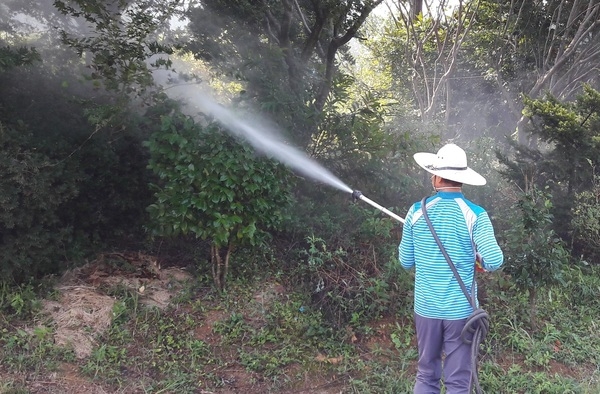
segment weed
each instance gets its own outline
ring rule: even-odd
[[[507,370],[503,370],[497,365],[485,363],[480,368],[479,375],[482,388],[485,392],[520,393],[546,393],[550,394],[581,393],[581,390],[578,385],[573,379],[556,374],[552,375],[542,372],[533,372],[524,370],[518,365],[513,364]]]
[[[403,325],[401,326],[397,323],[395,323],[395,329],[391,332],[390,337],[392,342],[397,350],[403,350],[408,349],[411,345],[412,340],[415,335],[413,325]]]
[[[267,377],[272,377],[282,373],[282,368],[293,363],[300,362],[301,359],[297,353],[297,349],[285,349],[276,349],[272,351],[266,352],[259,350],[239,350],[239,356],[241,364],[250,371],[259,372],[263,374]]]
[[[13,331],[6,329],[2,329],[2,335],[0,338],[0,358],[3,362],[2,365],[10,370],[18,372],[24,372],[37,374],[47,370],[55,370],[59,362],[68,361],[72,361],[74,358],[73,350],[56,346],[53,337],[54,331],[48,327],[40,326],[35,328],[30,332],[19,328]]]
[[[9,316],[12,316],[21,319],[30,317],[41,309],[41,303],[36,293],[32,284],[25,284],[18,286],[12,286],[6,282],[0,282],[0,312],[5,313]]]
[[[82,369],[82,372],[95,378],[100,376],[112,382],[119,382],[120,380],[121,371],[120,366],[126,359],[126,349],[119,346],[103,344],[93,350],[91,355]]]
[[[398,300],[395,281],[395,275],[389,275],[384,271],[388,269],[395,273],[394,265],[379,266],[376,253],[372,246],[366,250],[360,250],[360,255],[350,257],[350,253],[358,251],[340,247],[332,251],[323,239],[315,236],[306,237],[307,249],[300,252],[305,258],[303,277],[307,278],[306,284],[313,295],[313,304],[324,312],[326,317],[333,326],[340,327],[350,324],[355,328],[365,325],[368,321],[379,318],[389,313],[394,301]]]
[[[231,343],[239,340],[243,340],[253,334],[253,328],[245,322],[243,313],[232,313],[228,319],[224,321],[218,322],[213,326],[213,331],[223,336],[224,342]]]
[[[138,310],[140,302],[139,298],[139,294],[136,289],[134,289],[122,283],[120,283],[106,289],[107,294],[118,299],[113,308],[113,324],[120,324],[126,320],[131,316],[136,314]]]
[[[5,382],[0,382],[0,393],[5,394],[28,394],[31,392],[25,387],[23,387],[17,383],[13,381],[9,381]]]
[[[374,364],[372,363],[364,368],[364,371],[358,371],[359,378],[351,378],[349,384],[352,393],[369,394],[382,394],[409,393],[413,391],[414,377],[407,373],[405,368],[400,365],[393,363],[391,365],[381,364]]]

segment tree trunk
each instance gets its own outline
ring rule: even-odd
[[[221,274],[221,258],[218,249],[217,245],[211,244],[211,266],[214,284],[218,291],[222,291]]]
[[[398,17],[393,20],[401,21],[404,26],[397,26],[406,30],[407,34],[407,41],[405,59],[412,69],[412,86],[413,94],[417,103],[422,122],[426,123],[440,113],[445,98],[447,105],[452,96],[446,94],[450,88],[448,82],[453,75],[463,43],[470,33],[477,12],[478,2],[467,3],[463,7],[463,1],[459,2],[452,17],[453,23],[448,22],[448,16],[442,12],[435,12],[444,8],[451,3],[447,0],[439,1],[433,9],[434,2],[424,2],[420,0],[412,0],[410,4],[410,10],[405,2],[398,2]],[[415,20],[415,12],[421,12],[424,3],[426,9],[425,13],[430,15],[433,23],[428,27],[419,25]],[[431,45],[436,48],[435,53],[429,53],[425,49]],[[435,59],[429,59],[433,54]]]
[[[211,245],[211,261],[213,280],[215,286],[220,293],[225,289],[226,279],[228,274],[230,257],[231,253],[233,249],[233,245],[230,243],[225,251],[225,255],[222,255],[223,249],[215,245]]]
[[[537,329],[537,291],[535,287],[531,287],[529,290],[530,322],[531,328],[534,333]]]
[[[413,0],[413,6],[411,12],[411,16],[413,20],[417,20],[416,19],[420,13],[422,13],[423,4],[423,0]]]

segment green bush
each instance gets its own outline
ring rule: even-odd
[[[591,189],[576,194],[575,198],[575,202],[572,209],[572,216],[571,225],[573,232],[573,249],[579,253],[578,256],[588,261],[597,261],[600,257],[600,177],[594,174],[594,181]]]
[[[267,158],[257,157],[251,148],[226,134],[214,124],[202,128],[190,118],[180,116],[164,116],[162,120],[162,130],[153,135],[146,144],[151,154],[150,167],[161,180],[155,187],[155,202],[147,208],[153,220],[153,234],[160,236],[176,236],[190,234],[209,242],[211,249],[211,263],[215,286],[222,291],[228,274],[230,256],[235,246],[246,244],[255,245],[267,239],[281,224],[291,200],[289,174],[283,166]]]
[[[151,195],[148,188],[150,173],[147,168],[147,153],[141,144],[143,132],[151,128],[142,128],[132,114],[122,109],[118,112],[105,102],[111,101],[108,97],[84,101],[77,98],[90,93],[73,84],[73,76],[49,73],[48,68],[40,66],[32,70],[19,68],[0,74],[0,82],[8,93],[0,98],[1,185],[0,198],[0,226],[3,236],[0,240],[0,270],[6,279],[12,278],[19,282],[49,274],[58,273],[109,244],[113,247],[122,247],[126,243],[139,242],[144,235],[142,223],[147,217],[145,210]],[[112,121],[91,126],[88,122],[102,109]]]
[[[93,142],[85,145],[72,159],[72,165],[78,166],[73,172],[65,176],[65,181],[70,182],[78,191],[76,196],[63,206],[59,213],[61,221],[72,228],[77,242],[87,248],[96,248],[108,245],[113,248],[130,247],[129,243],[140,242],[146,235],[143,227],[149,218],[145,208],[150,204],[152,195],[149,186],[153,174],[147,170],[148,154],[142,144],[142,137],[136,133],[123,131],[116,136],[112,133],[96,136]]]
[[[32,137],[25,125],[21,124],[19,129],[12,128],[0,123],[0,196],[0,275],[6,279],[12,278],[18,282],[57,271],[60,266],[59,256],[64,255],[64,249],[72,234],[72,229],[62,224],[58,212],[62,205],[74,197],[77,191],[73,184],[65,181],[65,174],[69,170],[66,164],[49,165],[49,158],[43,154],[26,147],[26,141]]]
[[[559,283],[564,283],[564,271],[569,261],[570,256],[565,244],[552,229],[553,219],[552,212],[552,197],[549,192],[532,187],[527,193],[523,194],[516,204],[513,210],[512,227],[506,231],[505,258],[504,271],[511,275],[512,279],[517,287],[529,293],[530,303],[530,313],[532,328],[536,327],[536,313],[537,291],[542,287]]]
[[[596,196],[590,195],[596,187],[595,170],[600,156],[599,131],[598,122],[600,111],[600,92],[584,84],[582,92],[575,101],[562,101],[551,95],[538,99],[524,98],[524,115],[531,119],[529,130],[532,141],[537,141],[536,146],[529,147],[508,141],[514,150],[509,154],[496,153],[504,168],[500,170],[505,178],[525,190],[533,184],[540,189],[547,188],[552,195],[552,213],[555,219],[553,229],[569,246],[573,240],[572,254],[578,257],[591,251],[582,241],[588,234],[594,237],[594,220],[588,220],[586,216],[594,213],[593,202]],[[583,204],[581,208],[576,205],[577,200]]]

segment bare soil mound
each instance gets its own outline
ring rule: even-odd
[[[58,300],[44,300],[44,311],[50,315],[56,324],[55,337],[56,344],[72,346],[77,357],[81,359],[88,357],[96,344],[94,339],[109,327],[113,317],[113,308],[116,301],[114,297],[107,295],[107,290],[118,286],[136,293],[141,303],[162,308],[168,306],[171,299],[186,281],[192,276],[181,268],[172,268],[162,269],[155,259],[141,253],[113,253],[103,255],[94,261],[66,273],[61,279],[56,289],[59,293]]]

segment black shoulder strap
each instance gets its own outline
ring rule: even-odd
[[[423,215],[432,234],[441,251],[449,265],[452,271],[468,301],[470,302],[473,309],[477,309],[474,293],[470,295],[456,268],[442,244],[434,229],[432,224],[428,216],[426,208],[426,201],[427,197],[424,197],[421,203],[421,207]],[[474,272],[472,291],[474,290],[475,278],[475,274]]]

